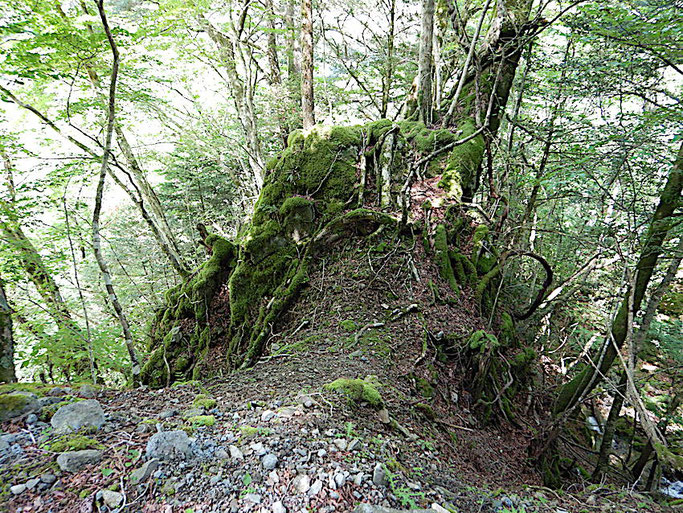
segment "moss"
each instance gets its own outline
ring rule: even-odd
[[[215,417],[212,415],[199,415],[188,418],[188,422],[194,426],[204,426],[209,427],[215,425],[216,421]]]
[[[500,343],[495,335],[486,332],[482,330],[476,330],[469,338],[467,343],[470,350],[481,354],[489,352],[500,347]]]
[[[47,405],[41,408],[39,415],[39,419],[44,422],[49,422],[54,415],[58,409],[71,403],[73,401],[65,400],[58,403]]]
[[[0,395],[0,422],[16,417],[25,413],[30,407],[34,400],[31,396],[20,393],[12,393]]]
[[[425,416],[427,419],[432,420],[436,419],[436,415],[432,407],[425,403],[417,403],[414,407],[415,410]]]
[[[434,240],[434,246],[435,256],[441,277],[448,283],[453,291],[458,293],[459,289],[453,268],[451,262],[448,247],[446,229],[443,224],[439,224],[436,229]]]
[[[340,378],[323,386],[326,390],[342,392],[351,400],[357,402],[365,402],[376,408],[380,407],[384,404],[381,395],[377,389],[375,384],[369,381],[358,379]]]
[[[419,377],[415,377],[415,381],[418,391],[422,397],[427,398],[425,399],[430,399],[434,397],[436,392],[434,388],[429,381],[423,378]]]
[[[94,449],[101,450],[106,449],[104,445],[96,440],[79,434],[63,435],[43,448],[52,452],[60,452],[76,451],[88,449]]]
[[[353,332],[357,330],[358,326],[356,322],[350,319],[346,319],[348,320],[344,320],[339,323],[339,328],[344,331],[349,332]]]
[[[55,386],[38,383],[16,382],[18,383],[12,383],[0,384],[0,395],[9,394],[13,392],[29,392],[34,394],[39,397],[46,395]]]
[[[503,312],[501,315],[499,330],[499,339],[503,345],[511,347],[515,347],[517,345],[516,341],[517,341],[514,321],[509,313]]]
[[[212,408],[216,407],[217,403],[215,399],[211,398],[204,394],[198,394],[194,399],[192,403],[193,406],[199,408],[204,408],[208,410],[212,409]]]

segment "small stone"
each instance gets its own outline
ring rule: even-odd
[[[82,450],[78,451],[73,451],[60,454],[57,458],[57,462],[61,470],[65,472],[76,472],[85,466],[90,464],[99,463],[102,457],[102,452],[97,450]]]
[[[119,506],[123,501],[123,495],[118,492],[110,490],[102,490],[102,501],[108,508],[113,509]]]
[[[323,484],[321,480],[316,480],[311,486],[308,492],[308,496],[312,497],[316,496],[322,489]]]
[[[230,444],[229,448],[230,454],[233,459],[239,460],[243,460],[244,456],[241,450],[235,446]]]
[[[352,452],[353,451],[357,450],[360,446],[361,444],[360,440],[356,439],[353,439],[348,445],[347,449]]]
[[[361,472],[354,477],[354,484],[357,486],[361,486],[364,480],[364,474]]]
[[[19,484],[10,487],[10,490],[13,495],[19,495],[25,491],[27,487],[23,484]]]
[[[337,488],[340,488],[344,486],[346,480],[344,475],[341,473],[337,473],[334,477],[334,481]]]
[[[99,402],[91,399],[91,400],[80,401],[69,404],[62,407],[57,410],[51,420],[51,424],[56,434],[65,434],[85,428],[88,429],[98,429],[104,425],[105,421],[104,412]]]
[[[377,463],[373,471],[372,481],[376,486],[381,487],[386,486],[386,472],[383,465],[381,463]]]
[[[25,483],[27,489],[31,489],[35,488],[38,483],[40,483],[40,478],[32,478]]]
[[[273,469],[277,466],[278,460],[277,456],[274,454],[267,454],[263,456],[262,460],[262,464],[265,470],[271,470]]]
[[[279,476],[276,470],[272,470],[268,475],[268,480],[273,484],[278,484],[280,480]]]
[[[215,457],[218,459],[225,460],[229,458],[230,456],[228,452],[224,449],[222,448],[218,448],[215,452]]]
[[[192,451],[189,438],[185,432],[180,430],[155,433],[148,441],[146,448],[146,454],[149,459],[169,460],[178,459],[184,459],[192,456]]]
[[[250,447],[254,453],[259,456],[263,456],[267,452],[263,444],[264,443],[259,442],[257,443],[251,444]]]
[[[345,451],[347,449],[348,445],[346,439],[340,438],[333,440],[334,445],[341,451]]]
[[[300,474],[295,477],[292,482],[293,486],[297,491],[299,493],[304,493],[308,492],[311,486],[310,483],[310,478],[305,474]]]
[[[56,480],[57,479],[55,475],[47,473],[40,476],[40,478],[41,482],[46,483],[44,484],[50,485],[54,484]]]
[[[89,399],[94,399],[96,396],[96,389],[90,385],[89,384],[85,384],[80,387],[80,388],[78,393],[81,397]]]
[[[166,420],[171,418],[177,415],[178,411],[174,409],[168,409],[170,410],[165,410],[160,413],[159,415],[159,419],[162,420]]]
[[[267,410],[262,413],[261,418],[262,422],[267,422],[274,418],[276,415],[276,413],[270,410]]]
[[[145,463],[140,467],[132,472],[130,478],[132,484],[136,485],[141,483],[147,480],[156,470],[160,461],[156,459],[151,459]]]
[[[324,449],[319,449],[317,453],[318,457],[322,458],[323,457],[327,455],[327,451]]]
[[[281,501],[277,501],[273,503],[272,508],[272,513],[287,513],[287,510]]]
[[[38,421],[38,417],[36,414],[32,413],[26,417],[26,424],[30,426],[36,424]]]
[[[56,397],[65,395],[66,394],[65,390],[59,387],[52,387],[47,393],[48,396]]]
[[[260,504],[262,499],[260,494],[250,493],[245,495],[244,500],[256,504]]]
[[[390,422],[390,418],[388,410],[385,407],[378,412],[378,416],[380,421],[385,424],[389,424]]]

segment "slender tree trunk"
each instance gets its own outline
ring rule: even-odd
[[[626,392],[628,376],[625,370],[621,375],[619,382],[614,392],[612,403],[605,426],[597,463],[591,479],[595,482],[601,481],[609,464],[609,457],[612,451],[612,445],[618,419],[623,405]]]
[[[269,68],[269,76],[268,81],[275,94],[281,93],[282,85],[282,81],[277,48],[276,28],[275,21],[276,16],[272,0],[266,0],[265,3],[267,11],[269,32],[267,38],[267,52]],[[285,102],[284,98],[277,98],[276,115],[279,133],[283,148],[286,147],[289,129],[288,131],[285,112],[286,106],[286,102],[284,105],[279,102]]]
[[[110,81],[107,122],[105,137],[104,148],[95,199],[95,205],[92,220],[92,242],[95,255],[109,299],[118,317],[124,336],[125,342],[131,361],[131,370],[134,384],[139,384],[140,367],[134,347],[133,339],[129,324],[114,288],[109,270],[101,248],[100,221],[104,188],[109,164],[115,120],[115,109],[116,87],[119,65],[119,52],[110,30],[104,9],[103,0],[98,0],[98,9],[101,21],[113,55],[113,61]]]
[[[4,284],[0,277],[0,382],[4,382],[9,383],[18,381],[15,373],[14,358],[13,325],[12,327],[11,309],[8,304],[5,293]]]
[[[418,69],[418,79],[417,102],[419,120],[426,124],[432,123],[433,73],[433,47],[435,0],[423,0],[422,7],[421,35],[419,48]]]
[[[628,292],[611,326],[611,339],[606,340],[601,350],[601,356],[597,355],[590,360],[598,363],[596,367],[588,365],[571,381],[561,388],[553,412],[558,415],[572,408],[578,401],[592,390],[608,372],[625,341],[629,330],[629,314],[639,310],[662,249],[663,244],[672,226],[674,213],[681,204],[681,193],[683,186],[683,144],[672,168],[649,227],[639,261],[636,267],[634,290]],[[629,300],[632,294],[633,300],[631,305]]]
[[[389,28],[387,35],[387,48],[386,61],[384,69],[384,75],[382,78],[382,95],[380,117],[384,119],[387,115],[389,102],[390,102],[394,75],[394,57],[395,35],[396,0],[389,0],[390,6],[388,18]]]
[[[313,62],[313,23],[312,0],[302,0],[301,8],[302,14],[301,47],[302,47],[301,66],[301,101],[302,107],[303,129],[309,129],[315,125],[314,106],[314,92],[313,81],[314,77]]]
[[[198,21],[209,37],[218,48],[221,60],[227,73],[227,82],[235,107],[239,121],[245,135],[247,151],[247,159],[249,163],[257,190],[262,189],[265,172],[265,160],[263,156],[253,100],[252,84],[241,75],[236,64],[238,60],[243,60],[241,48],[244,44],[239,40],[243,27],[231,27],[229,35],[224,34],[214,26],[207,19],[200,15]],[[239,22],[243,23],[245,19],[241,18]]]

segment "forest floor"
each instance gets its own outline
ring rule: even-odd
[[[614,485],[590,485],[578,473],[568,474],[564,490],[544,489],[541,478],[525,456],[537,419],[543,415],[544,396],[530,392],[519,401],[520,419],[484,421],[469,400],[467,357],[457,351],[446,356],[436,346],[443,333],[454,341],[486,326],[466,293],[453,302],[428,259],[414,257],[419,247],[348,242],[345,259],[321,255],[304,295],[273,329],[267,355],[251,369],[200,381],[179,383],[160,390],[140,389],[56,388],[29,385],[13,387],[43,398],[30,398],[42,407],[2,423],[0,439],[0,512],[153,512],[174,513],[247,512],[270,513],[384,511],[381,507],[404,510],[420,507],[436,511],[522,513],[666,512],[657,498]],[[74,435],[55,434],[59,414],[49,418],[58,407],[67,408],[86,398],[91,421],[100,427]],[[325,387],[341,378],[363,380],[349,383],[351,397]],[[220,343],[211,354],[215,369],[222,368]]]

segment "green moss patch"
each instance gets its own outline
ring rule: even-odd
[[[341,392],[354,402],[365,402],[376,408],[380,407],[384,404],[381,395],[377,389],[375,383],[360,379],[354,379],[340,378],[330,383],[323,386],[325,390]]]
[[[209,397],[205,394],[199,394],[193,399],[192,405],[197,408],[204,408],[208,410],[216,407],[217,403],[215,399]]]
[[[199,415],[188,418],[188,422],[194,426],[205,426],[209,427],[215,425],[217,419],[212,415]]]
[[[43,447],[52,452],[64,452],[91,449],[101,450],[105,449],[105,446],[96,440],[90,438],[83,435],[75,434],[61,436]]]

